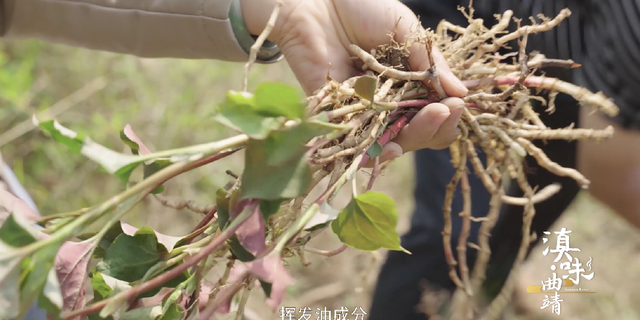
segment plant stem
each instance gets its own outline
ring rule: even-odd
[[[7,258],[24,255],[28,255],[46,246],[57,242],[61,243],[78,234],[84,226],[94,222],[116,206],[137,194],[146,190],[145,194],[150,192],[158,186],[170,179],[182,173],[212,162],[236,152],[237,150],[227,152],[218,154],[202,159],[179,162],[173,164],[157,172],[141,182],[134,185],[130,188],[113,197],[67,224],[49,238],[42,241],[36,242],[16,250],[9,254]]]
[[[126,298],[133,298],[158,286],[163,284],[181,274],[190,267],[197,263],[212,253],[222,244],[232,236],[235,232],[251,215],[253,211],[243,211],[233,221],[220,235],[213,240],[197,254],[183,263],[161,275],[146,282],[115,295],[108,299],[103,300],[82,309],[67,313],[60,314],[62,319],[70,319],[90,314],[102,309],[110,302],[114,300]]]
[[[304,227],[313,217],[318,211],[321,206],[317,203],[313,203],[301,217],[290,227],[284,233],[279,240],[273,251],[280,253],[284,247],[295,235],[301,231]]]
[[[174,156],[182,156],[202,154],[208,154],[217,153],[225,150],[232,149],[244,146],[249,140],[248,136],[244,134],[234,136],[223,140],[197,145],[181,148],[166,150],[138,156],[137,157],[139,161],[143,161]]]
[[[91,209],[89,208],[83,208],[75,211],[60,213],[43,216],[38,220],[38,223],[44,223],[54,219],[61,218],[72,217],[81,215],[89,211]]]

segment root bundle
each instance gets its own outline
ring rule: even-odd
[[[368,52],[355,45],[351,45],[351,51],[364,65],[362,74],[342,82],[329,79],[325,86],[308,99],[308,110],[312,115],[327,117],[337,124],[350,124],[353,128],[346,135],[332,141],[326,141],[311,155],[311,161],[330,170],[343,171],[352,166],[362,167],[369,159],[367,151],[376,144],[383,146],[397,135],[400,131],[422,107],[446,98],[432,59],[431,68],[425,71],[411,71],[408,65],[408,48],[416,42],[429,48],[436,47],[443,53],[455,75],[460,78],[470,91],[464,99],[466,105],[459,126],[460,134],[450,148],[455,173],[447,187],[443,211],[445,223],[443,233],[445,255],[450,267],[450,276],[466,299],[459,306],[450,308],[460,313],[455,318],[466,319],[473,318],[494,319],[506,305],[514,285],[514,271],[509,277],[500,294],[483,313],[478,309],[473,299],[484,279],[490,255],[489,237],[503,204],[524,206],[522,242],[513,270],[518,269],[532,240],[530,228],[535,213],[534,204],[546,200],[561,189],[557,183],[538,189],[527,182],[523,161],[526,156],[533,157],[540,166],[559,176],[572,178],[583,188],[588,188],[590,181],[575,169],[565,168],[549,159],[534,142],[556,139],[569,141],[582,139],[599,140],[610,138],[613,134],[612,126],[602,130],[569,128],[549,129],[534,110],[532,101],[541,101],[550,113],[562,105],[555,106],[555,96],[560,93],[571,96],[582,105],[612,116],[618,113],[617,106],[600,92],[596,93],[567,82],[537,74],[547,68],[575,68],[581,66],[570,60],[549,59],[540,53],[529,54],[525,51],[529,35],[550,30],[572,14],[568,9],[563,9],[555,18],[541,17],[542,22],[524,26],[509,10],[497,16],[497,23],[490,29],[485,28],[481,21],[464,12],[470,24],[466,27],[454,25],[446,21],[441,22],[436,31],[424,30],[417,32],[405,43],[395,42]],[[483,217],[471,217],[471,189],[468,180],[468,174],[477,174],[492,195],[489,212]],[[464,209],[459,213],[463,220],[456,260],[451,247],[451,206],[456,188],[460,183]],[[377,80],[373,102],[362,94],[358,84],[365,77]],[[524,193],[524,197],[516,198],[505,195],[503,181],[515,180]],[[467,243],[471,222],[482,222],[478,244]],[[480,251],[471,275],[466,261],[466,249],[469,245]],[[518,50],[506,55],[497,53],[511,41],[518,41]],[[516,32],[505,31],[513,20],[517,25]],[[486,167],[478,156],[479,149],[487,156]],[[429,81],[431,88],[425,87],[421,81]],[[372,172],[379,172],[378,161]],[[548,93],[548,99],[543,98],[539,93]]]

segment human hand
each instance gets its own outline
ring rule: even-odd
[[[338,81],[343,81],[358,73],[348,48],[353,43],[367,51],[391,41],[388,34],[395,29],[395,41],[404,42],[420,23],[414,13],[398,0],[285,0],[276,24],[268,39],[278,44],[292,70],[308,96],[325,84],[328,69],[331,64],[331,76]],[[433,103],[423,108],[392,142],[385,145],[380,161],[384,161],[401,155],[406,152],[425,148],[442,149],[452,143],[457,135],[457,126],[464,104],[461,97],[467,94],[468,90],[459,79],[454,76],[441,53],[435,47],[431,52],[439,74],[442,87],[451,98],[446,99],[439,103]],[[242,0],[243,15],[249,32],[256,35],[262,33],[277,0]],[[423,71],[430,67],[427,49],[425,45],[414,44],[410,49],[409,66],[416,71]]]

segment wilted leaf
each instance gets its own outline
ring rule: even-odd
[[[307,191],[311,180],[311,172],[307,161],[304,156],[307,149],[305,145],[312,137],[325,133],[327,129],[319,126],[303,123],[297,127],[283,131],[273,132],[266,140],[249,140],[245,155],[245,168],[242,177],[242,190],[241,199],[247,199],[252,198],[264,200],[277,200],[294,198],[303,194]]]
[[[365,251],[374,251],[381,248],[385,248],[390,250],[407,251],[400,246],[400,239],[396,229],[398,215],[393,200],[386,195],[381,193],[369,191],[354,198],[339,214],[337,218],[331,224],[333,232],[339,237],[342,242],[357,249]]]
[[[122,141],[130,147],[133,154],[138,155],[146,155],[151,154],[151,151],[144,145],[140,139],[135,133],[128,123],[120,133],[120,137]],[[160,170],[168,166],[172,163],[170,160],[165,160],[159,159],[157,160],[152,160],[148,161],[143,164],[143,176],[145,179]],[[161,185],[151,192],[155,194],[163,192],[164,190],[164,186]]]
[[[220,123],[233,129],[244,133],[253,139],[263,139],[267,137],[270,132],[279,128],[284,123],[274,117],[262,115],[258,112],[254,97],[247,93],[242,92],[230,91],[222,105],[218,107],[213,119]]]
[[[335,209],[329,204],[325,200],[320,206],[319,210],[309,222],[305,225],[304,230],[311,231],[325,226],[332,221],[335,220],[339,213],[339,211]]]
[[[64,301],[63,311],[68,311],[80,308],[84,306],[85,289],[85,285],[87,277],[88,267],[93,251],[96,245],[94,238],[80,242],[73,242],[69,241],[64,243],[57,254],[55,261],[55,267],[60,284]]]
[[[29,207],[26,203],[9,192],[3,188],[0,188],[0,224],[2,224],[12,212],[24,217],[26,221],[33,222],[39,220],[40,216]],[[1,208],[4,207],[4,210]]]
[[[156,235],[153,229],[146,227],[136,231],[133,237],[125,233],[118,236],[106,251],[104,260],[99,263],[96,269],[103,274],[128,282],[139,280],[144,276],[147,270],[161,260],[162,254],[167,253],[166,248],[162,245],[158,243]]]
[[[300,96],[300,95],[296,89],[283,83],[271,82],[262,82],[257,87],[255,91],[255,102],[257,109],[261,114],[270,115],[276,117],[282,116],[288,119],[303,119],[305,115],[305,107]]]
[[[127,144],[131,149],[132,153],[136,155],[140,154],[145,155],[151,153],[147,147],[146,147],[135,133],[132,128],[130,124],[127,124],[121,132],[120,134],[121,140]]]
[[[243,273],[244,270],[247,270],[261,280],[267,283],[271,284],[271,291],[267,301],[268,305],[275,309],[279,306],[285,295],[286,286],[292,285],[294,281],[285,268],[281,258],[277,252],[274,252],[259,260],[257,260],[240,265],[234,273],[234,276],[230,276],[230,281],[235,281],[235,277]]]
[[[356,80],[354,87],[355,93],[362,98],[372,102],[374,101],[375,91],[376,90],[378,81],[376,77],[370,76],[362,76]]]
[[[258,209],[257,206],[254,202],[247,210],[253,210],[253,214],[236,230],[236,235],[241,245],[250,253],[255,257],[263,252],[266,248],[265,241],[265,222]]]
[[[371,160],[377,157],[382,154],[383,148],[381,144],[377,141],[375,141],[367,151],[367,154]]]

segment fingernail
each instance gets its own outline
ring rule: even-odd
[[[452,114],[449,112],[443,112],[435,115],[429,119],[429,125],[432,126],[439,126]]]
[[[461,91],[462,95],[463,96],[467,94],[468,93],[468,89],[461,80],[456,77],[455,76],[456,82],[455,80],[455,85],[458,90]]]

